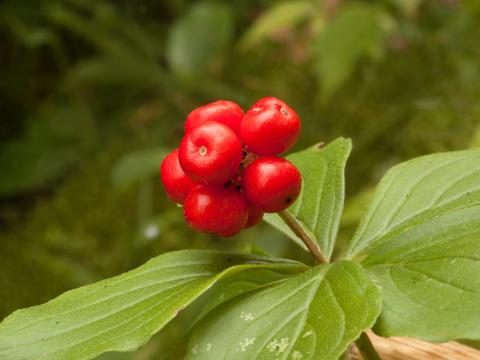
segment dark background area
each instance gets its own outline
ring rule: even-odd
[[[169,202],[161,188],[158,173],[159,161],[181,140],[185,115],[197,106],[222,98],[237,101],[245,110],[259,97],[275,96],[289,103],[302,117],[303,131],[296,150],[320,141],[329,142],[339,136],[351,137],[355,146],[347,168],[347,206],[340,235],[340,248],[353,229],[374,185],[392,164],[426,153],[480,146],[480,2],[476,0],[353,0],[293,1],[247,0],[243,1],[131,0],[5,0],[0,3],[0,320],[16,309],[44,302],[71,288],[124,272],[163,252],[186,248],[242,249],[253,243],[276,255],[310,261],[298,247],[264,224],[228,240],[193,232],[183,223],[182,210]],[[164,337],[176,335],[175,323],[136,355],[115,355],[112,359],[151,359],[163,352]]]

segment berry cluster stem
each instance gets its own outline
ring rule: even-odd
[[[311,253],[314,259],[317,264],[324,263],[328,263],[328,262],[323,255],[320,250],[320,249],[314,241],[305,232],[294,216],[293,216],[286,210],[285,210],[278,213],[279,215],[286,224],[305,244]]]

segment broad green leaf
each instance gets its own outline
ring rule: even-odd
[[[356,339],[362,331],[372,326],[380,311],[380,300],[378,288],[369,281],[364,272],[359,266],[349,262],[343,262],[331,265],[322,265],[273,285],[238,296],[224,303],[211,312],[194,327],[185,359],[207,360],[224,359],[234,360],[275,359],[320,359],[324,360],[337,359],[352,341]]]
[[[379,239],[399,227],[411,227],[415,224],[450,211],[476,204],[480,202],[480,149],[435,154],[420,157],[400,164],[390,169],[378,185],[368,210],[353,238],[346,256],[349,258],[365,249],[369,244]]]
[[[205,296],[205,301],[201,311],[197,318],[197,322],[203,318],[207,314],[212,311],[221,304],[235,297],[253,290],[272,285],[284,280],[288,277],[293,275],[293,273],[288,273],[270,269],[255,269],[255,271],[241,272],[220,280],[216,284]],[[187,344],[191,333],[185,333],[177,342],[173,349],[161,359],[183,359],[187,351]]]
[[[135,151],[128,153],[118,160],[113,166],[111,175],[113,184],[117,189],[125,189],[152,177],[159,172],[161,162],[167,153],[167,151],[163,148],[151,148],[149,149]]]
[[[167,48],[167,59],[171,67],[175,70],[181,73],[187,73],[210,72],[220,59],[232,39],[234,28],[233,26],[234,20],[231,8],[228,5],[217,2],[201,2],[192,6],[187,14],[174,23],[169,33]]]
[[[382,289],[384,308],[375,328],[380,335],[418,337],[433,341],[446,341],[456,339],[480,339],[480,216],[480,149],[439,154],[421,157],[398,165],[389,171],[378,186],[370,207],[353,239],[346,257],[360,260]]]
[[[247,254],[257,255],[262,256],[270,257],[273,256],[260,247],[256,245],[249,245],[243,252]]]
[[[0,324],[0,358],[12,360],[33,360],[46,358],[50,359],[75,360],[89,359],[108,351],[131,351],[142,345],[176,315],[180,311],[222,278],[244,271],[259,269],[279,269],[279,271],[305,271],[305,265],[289,261],[242,254],[233,254],[211,251],[196,251],[192,250],[168,253],[151,260],[139,268],[116,277],[70,291],[45,304],[14,312]]]
[[[350,153],[352,145],[350,139],[339,138],[325,147],[314,146],[306,150],[289,155],[287,158],[297,166],[303,176],[303,184],[301,193],[298,199],[287,211],[291,213],[301,225],[307,234],[317,243],[325,257],[329,259],[333,251],[344,203],[345,182],[344,177],[345,165]],[[303,245],[302,241],[288,228],[277,214],[266,214],[264,218],[266,221],[286,234],[298,243]]]
[[[346,80],[353,71],[358,61],[364,58],[376,59],[380,57],[383,51],[383,43],[386,35],[381,22],[382,18],[382,14],[378,7],[368,4],[354,3],[343,6],[335,17],[318,36],[314,44],[314,48],[316,60],[316,69],[322,81],[322,87],[327,95],[331,94],[342,83]]]
[[[289,276],[295,273],[292,272],[288,273],[277,271],[279,270],[264,268],[266,269],[256,269],[255,271],[243,272],[236,274],[220,280],[215,286],[207,295],[207,299],[203,309],[201,314],[205,314],[219,305],[238,295],[260,288],[271,285],[284,280]]]
[[[241,40],[240,45],[243,49],[248,49],[259,43],[274,32],[274,31],[288,27],[294,27],[300,22],[304,20],[315,11],[315,7],[313,1],[287,1],[285,2],[281,2],[266,10],[254,23],[248,30]]]

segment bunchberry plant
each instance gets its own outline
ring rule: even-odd
[[[252,227],[262,219],[264,213],[275,213],[285,210],[295,201],[300,193],[302,180],[300,172],[292,163],[285,159],[273,155],[280,154],[292,146],[298,137],[300,129],[300,118],[287,104],[271,96],[257,101],[245,115],[239,105],[230,101],[220,100],[195,109],[189,114],[185,123],[185,135],[181,141],[178,149],[166,156],[161,165],[161,176],[165,191],[172,200],[184,206],[185,221],[194,229],[227,237],[237,234],[244,228]]]
[[[173,201],[183,205],[186,222],[195,229],[229,237],[263,218],[312,254],[314,265],[272,257],[258,250],[242,253],[230,253],[211,250],[186,250],[164,254],[125,274],[70,291],[45,304],[14,312],[0,324],[0,359],[11,360],[57,359],[62,360],[92,359],[105,352],[136,350],[201,295],[202,308],[188,332],[165,358],[171,359],[246,360],[256,359],[331,360],[340,358],[354,341],[366,360],[379,359],[365,331],[370,329],[382,336],[409,336],[436,342],[454,340],[465,341],[476,346],[480,337],[480,149],[435,154],[421,157],[399,164],[388,171],[378,186],[358,228],[346,248],[333,258],[345,194],[345,166],[351,150],[351,142],[343,138],[289,155],[286,161],[275,156],[289,149],[298,136],[299,118],[287,104],[268,97],[258,102],[244,116],[234,103],[217,102],[194,111],[179,149],[164,159],[161,172],[165,190]],[[225,134],[222,138],[209,138],[213,134]]]

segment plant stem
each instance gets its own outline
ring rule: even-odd
[[[329,262],[325,259],[318,246],[305,232],[294,216],[293,216],[285,210],[278,213],[279,215],[286,224],[305,244],[313,256],[316,263],[327,263]]]
[[[361,355],[364,360],[381,360],[381,358],[376,351],[373,345],[368,336],[365,332],[362,332],[362,333],[359,338],[355,341],[357,348]]]

